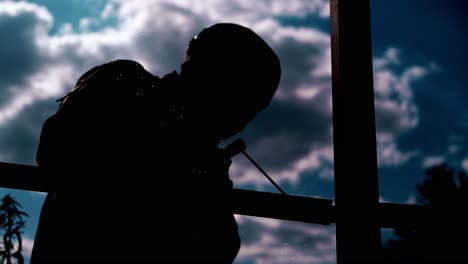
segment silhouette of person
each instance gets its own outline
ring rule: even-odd
[[[239,132],[260,112],[268,106],[278,87],[281,73],[280,62],[274,51],[257,33],[246,27],[231,23],[218,23],[204,29],[190,41],[179,75],[176,71],[158,77],[145,70],[139,63],[129,60],[116,60],[94,67],[80,77],[74,89],[61,99],[57,112],[46,120],[43,126],[37,153],[37,165],[46,172],[51,189],[42,208],[31,259],[31,264],[103,261],[121,262],[137,262],[232,263],[237,256],[241,243],[231,205],[231,192],[233,183],[229,176],[230,158],[219,145]]]

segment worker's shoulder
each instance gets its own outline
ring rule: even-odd
[[[123,59],[117,59],[95,66],[83,74],[77,81],[77,85],[93,82],[109,82],[109,81],[122,83],[131,82],[135,84],[142,82],[151,82],[159,80],[159,77],[154,75],[148,71],[139,63],[133,60]]]
[[[116,60],[110,61],[99,66],[102,70],[113,72],[122,72],[120,73],[136,72],[136,73],[140,72],[146,75],[149,75],[154,76],[149,72],[138,62],[133,60],[123,59],[118,59]]]
[[[127,59],[117,59],[105,63],[100,66],[105,67],[115,67],[119,68],[120,67],[124,68],[129,67],[139,69],[144,69],[144,67],[138,62],[133,60]]]

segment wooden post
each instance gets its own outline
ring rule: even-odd
[[[378,210],[379,200],[374,101],[370,14],[370,0],[330,0],[331,18],[332,78],[334,155],[336,223],[337,247],[337,260],[338,264],[357,263],[378,263],[380,247],[380,230],[378,222]]]

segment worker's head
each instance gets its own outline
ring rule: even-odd
[[[231,23],[219,23],[204,29],[190,41],[181,70],[181,78],[188,89],[187,93],[201,117],[213,126],[209,129],[215,129],[220,139],[226,139],[240,131],[262,110],[268,106],[279,85],[281,70],[279,59],[273,50],[260,36],[250,29],[240,25]]]

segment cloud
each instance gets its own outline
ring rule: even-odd
[[[236,215],[236,219],[239,224],[242,246],[238,255],[235,261],[241,261],[246,259],[253,260],[257,263],[279,264],[286,263],[318,263],[336,263],[336,246],[335,229],[333,225],[329,226],[323,226],[289,221]]]
[[[452,155],[455,154],[456,154],[462,150],[462,147],[459,145],[454,144],[450,144],[447,148],[447,152]]]
[[[450,167],[455,168],[459,168],[467,170],[468,166],[468,158],[463,156],[462,152],[463,148],[462,145],[452,145],[447,146],[446,150],[440,153],[421,153],[424,155],[420,155],[421,163],[421,167],[424,169],[443,164],[445,164]]]
[[[14,96],[0,109],[0,125],[13,118],[26,107],[31,105],[35,102],[53,97],[60,98],[63,92],[63,87],[72,87],[72,83],[70,81],[69,76],[74,74],[74,69],[69,65],[65,64],[63,65],[58,64],[54,65],[50,65],[43,70],[24,78],[26,87],[22,88],[13,86],[10,88],[17,89],[13,93]]]
[[[280,185],[284,182],[292,183],[296,185],[299,184],[302,174],[309,171],[318,171],[319,179],[328,181],[333,180],[334,173],[333,168],[333,150],[330,146],[319,149],[315,149],[288,164],[283,168],[273,169],[269,167],[263,166],[263,164],[268,164],[268,162],[252,157],[267,173],[274,181]],[[258,169],[257,169],[245,159],[240,157],[236,157],[230,171],[230,175],[237,187],[241,188],[245,185],[249,185],[253,184],[257,190],[264,190],[266,186],[265,185],[269,186],[271,183],[266,179],[264,177]]]
[[[423,159],[422,166],[423,168],[427,168],[442,164],[443,163],[446,161],[446,157],[442,156],[428,156],[430,157],[426,157]]]
[[[54,99],[49,101],[45,100],[43,101],[37,102],[23,110],[20,116],[12,119],[5,123],[0,125],[0,150],[1,161],[5,162],[36,165],[35,159],[36,151],[42,126],[45,119],[51,115],[57,108],[57,104]]]
[[[419,204],[419,202],[417,196],[415,194],[411,194],[407,197],[409,198],[403,203],[406,204]]]
[[[53,19],[50,13],[44,8],[35,4],[23,2],[12,2],[8,1],[0,3],[0,34],[2,37],[2,46],[0,50],[0,73],[0,91],[2,95],[0,101],[0,124],[3,112],[2,110],[5,106],[18,92],[22,87],[27,86],[27,82],[24,77],[35,73],[41,68],[44,58],[37,43],[46,34],[52,23]]]
[[[275,18],[279,17],[312,15],[327,18],[328,1],[285,1],[269,0],[252,2],[211,0],[206,2],[192,1],[108,1],[98,17],[83,17],[81,25],[83,30],[76,32],[65,28],[56,35],[47,35],[54,18],[45,8],[38,5],[14,2],[2,3],[2,10],[16,10],[0,12],[1,21],[15,21],[10,23],[0,23],[11,32],[31,32],[27,35],[17,33],[16,37],[29,53],[23,54],[26,67],[16,71],[2,87],[3,94],[9,94],[0,106],[0,124],[19,117],[24,108],[41,101],[56,97],[69,89],[81,73],[95,65],[117,58],[135,59],[141,63],[157,76],[178,69],[189,39],[207,25],[222,21],[238,22],[252,28],[270,43],[281,59],[283,74],[278,92],[270,107],[250,124],[243,135],[248,143],[252,155],[260,160],[263,165],[282,180],[296,182],[302,170],[319,169],[332,161],[331,64],[330,37],[328,33],[312,27],[284,26]],[[411,84],[428,74],[426,66],[410,66],[399,72],[394,70],[394,66],[402,66],[399,49],[389,48],[383,56],[374,60],[378,142],[382,149],[379,165],[399,165],[412,157],[414,152],[402,152],[397,147],[396,140],[399,135],[416,127],[418,123],[418,110],[412,99]],[[116,19],[116,25],[101,28],[97,31],[86,30],[97,19]],[[19,30],[14,30],[8,25],[12,25]]]
[[[407,151],[403,151],[398,148],[397,143],[393,135],[383,134],[377,134],[377,157],[379,166],[397,166],[402,164],[408,161],[412,158],[416,157],[420,155],[419,151],[415,150]]]
[[[22,252],[23,257],[28,258],[31,256],[32,251],[34,243],[34,240],[27,237],[22,237]],[[15,250],[18,246],[17,241],[15,241]]]
[[[319,76],[328,70],[312,70],[324,67],[321,62],[326,57],[322,51],[330,43],[327,34],[311,28],[283,27],[273,19],[273,15],[293,15],[299,10],[308,14],[321,14],[326,2],[322,1],[294,1],[286,5],[280,1],[261,1],[250,4],[245,1],[213,1],[202,5],[196,1],[110,1],[101,13],[101,17],[108,19],[116,18],[118,22],[115,27],[105,27],[96,32],[87,31],[73,32],[70,26],[67,31],[66,24],[57,35],[47,35],[54,18],[45,8],[38,5],[15,2],[1,3],[2,10],[16,10],[5,15],[6,11],[0,13],[1,21],[13,21],[14,23],[0,23],[20,42],[16,43],[19,48],[14,55],[20,53],[25,56],[22,69],[16,68],[9,82],[3,82],[2,87],[3,94],[9,94],[0,106],[0,125],[19,117],[24,109],[43,100],[55,98],[69,90],[81,73],[93,66],[117,58],[126,58],[138,60],[149,70],[156,74],[164,74],[179,67],[189,39],[205,26],[220,21],[240,21],[256,30],[269,41],[282,58],[283,68],[286,69],[278,96],[284,98],[284,102],[274,107],[304,116],[302,109],[310,114],[319,113],[307,123],[315,128],[307,131],[327,131],[323,133],[317,132],[312,142],[319,145],[321,140],[330,141],[330,94],[324,89],[331,84],[327,78],[312,78],[312,75]],[[281,137],[284,133],[285,144],[289,143],[299,146],[306,133],[297,129],[300,124],[297,120],[293,125],[298,131],[280,131],[271,138]],[[85,17],[80,25],[85,29],[95,18]],[[307,153],[310,145],[304,144],[305,148],[297,153]],[[16,33],[28,31],[33,32],[28,35]],[[21,22],[22,17],[28,18],[26,23]],[[288,139],[288,133],[297,139]],[[18,50],[28,51],[23,54]],[[297,106],[293,105],[294,101],[298,102]]]
[[[462,168],[467,172],[468,172],[468,157],[466,157],[461,163]]]
[[[295,184],[299,182],[297,178],[307,170],[320,170],[333,163],[332,121],[331,104],[331,72],[318,69],[331,67],[329,60],[325,62],[323,58],[329,54],[329,44],[323,37],[300,37],[296,39],[321,40],[317,42],[308,42],[309,46],[313,47],[291,57],[305,62],[300,66],[286,67],[285,75],[290,74],[295,75],[294,81],[282,81],[281,86],[282,92],[265,112],[260,114],[245,131],[242,135],[248,144],[248,151],[271,175],[277,182],[286,181]],[[374,69],[377,146],[378,166],[399,166],[420,155],[418,149],[408,150],[399,149],[398,137],[417,127],[419,119],[418,108],[413,99],[412,84],[432,72],[433,66],[406,65],[400,58],[400,50],[390,47],[383,55],[374,59]],[[264,184],[270,184],[240,159],[236,160],[239,167],[243,167],[248,169],[235,168],[232,175],[237,183],[254,183],[257,188]],[[303,96],[303,86],[309,83],[313,84],[310,89],[313,96]],[[303,33],[306,29],[295,31],[286,30],[289,34],[308,35]],[[333,166],[326,175],[323,179],[333,179]],[[316,75],[317,70],[323,74],[317,84]],[[288,57],[288,52],[281,53],[283,49],[278,49],[280,56]],[[275,45],[282,45],[281,41],[276,40]],[[296,41],[296,46],[300,45],[300,41]],[[312,60],[316,63],[306,63]],[[288,42],[285,46],[292,45]],[[310,34],[316,31],[310,30]]]
[[[398,146],[398,137],[416,128],[419,122],[419,110],[414,100],[413,96],[412,85],[426,76],[435,70],[435,64],[423,65],[407,65],[401,61],[401,51],[394,47],[389,47],[381,57],[377,57],[373,59],[374,73],[374,85],[376,126],[378,158],[379,166],[398,166],[419,155],[419,150],[401,150]]]
[[[29,238],[23,238],[23,242],[22,240],[23,246],[23,253],[25,257],[27,257],[31,256],[32,251],[34,243],[34,240]]]
[[[138,12],[142,9],[152,6],[157,6],[165,8],[174,7],[181,8],[199,16],[205,17],[213,21],[219,21],[225,19],[231,20],[236,18],[241,19],[245,24],[245,21],[257,21],[266,18],[277,16],[304,16],[314,14],[323,17],[329,16],[328,10],[329,6],[328,1],[324,0],[313,0],[309,1],[299,0],[293,0],[286,2],[279,0],[266,0],[256,1],[234,0],[230,1],[222,0],[207,0],[202,2],[195,0],[179,0],[141,1],[127,4],[127,2],[122,0],[117,0],[112,2],[126,5],[126,10],[132,11],[137,10]]]
[[[375,96],[376,124],[377,132],[381,134],[386,134],[393,135],[405,132],[417,126],[419,118],[418,110],[413,100],[413,96],[410,84],[422,77],[426,74],[426,68],[419,66],[411,66],[407,67],[399,74],[391,67],[400,65],[399,51],[395,48],[389,48],[382,57],[374,59],[374,84]]]

